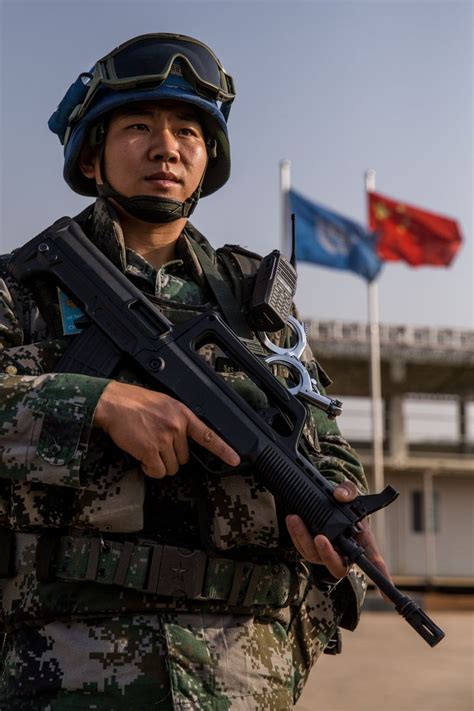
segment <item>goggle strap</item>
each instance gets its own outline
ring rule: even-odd
[[[228,100],[230,101],[223,101],[220,107],[220,110],[226,122],[227,123],[230,112],[231,107],[233,100]]]

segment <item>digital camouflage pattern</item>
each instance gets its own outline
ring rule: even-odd
[[[33,631],[20,630],[9,636],[2,683],[14,699],[11,709],[30,709],[31,679],[36,679],[37,695],[34,708],[58,711],[71,708],[120,709],[287,709],[293,705],[293,663],[288,635],[279,621],[264,622],[245,616],[166,613],[162,615],[130,615],[71,623],[55,622]],[[79,705],[70,706],[70,697],[63,689],[76,690],[75,699]]]
[[[248,473],[211,474],[192,461],[178,475],[157,481],[148,478],[101,432],[92,427],[94,408],[109,380],[80,375],[53,373],[55,364],[74,336],[64,336],[56,288],[39,282],[28,289],[17,284],[7,272],[8,254],[0,263],[0,356],[1,372],[0,527],[16,532],[15,575],[0,581],[2,626],[7,631],[0,696],[0,708],[17,709],[288,709],[299,696],[310,669],[340,626],[355,628],[365,590],[365,580],[354,570],[329,593],[318,583],[317,567],[305,566],[293,550],[273,497]],[[177,259],[157,270],[125,245],[118,218],[101,198],[78,218],[91,240],[175,323],[216,307],[193,251],[186,231],[178,240]],[[164,546],[210,553],[203,582],[206,601],[144,592],[153,554]],[[313,407],[304,432],[304,451],[333,484],[351,479],[364,491],[367,484],[359,461],[334,424]],[[265,406],[264,396],[242,373],[229,373],[218,365],[221,354],[209,346],[201,353],[256,410]],[[46,566],[46,578],[37,572],[44,564],[44,541],[57,541]],[[118,377],[139,384],[137,374],[123,368]],[[316,378],[319,370],[307,351],[308,367]],[[118,570],[126,552],[127,567]],[[213,256],[206,242],[201,245]]]

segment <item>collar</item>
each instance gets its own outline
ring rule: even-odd
[[[100,197],[75,218],[83,228],[90,239],[122,272],[126,273],[131,254],[135,255],[133,259],[133,269],[138,269],[141,275],[146,274],[146,281],[151,280],[156,271],[141,255],[126,247],[124,236],[118,213],[106,198]],[[207,280],[200,263],[196,256],[192,246],[193,241],[198,242],[208,254],[213,261],[215,261],[215,252],[204,236],[188,221],[176,244],[176,253],[178,260],[182,261],[184,268],[201,289],[207,289]]]
[[[185,271],[183,267],[183,261],[179,259],[168,262],[157,269],[151,264],[141,255],[133,249],[126,248],[126,255],[127,263],[125,269],[125,274],[145,292],[154,296],[159,296],[162,289],[163,285],[167,283],[169,276],[175,276],[182,280],[186,278]]]
[[[84,230],[88,237],[103,253],[114,265],[124,272],[127,263],[125,242],[123,232],[118,214],[111,204],[103,198],[98,198],[94,203],[90,205],[82,212],[74,218]]]
[[[101,251],[123,272],[127,264],[127,256],[123,232],[118,213],[110,203],[109,201],[103,198],[99,198],[94,202],[91,220],[90,238]]]

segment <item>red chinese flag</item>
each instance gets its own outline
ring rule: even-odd
[[[413,266],[427,265],[448,266],[459,249],[462,239],[460,231],[455,220],[419,209],[393,200],[374,192],[369,192],[369,219],[370,229],[379,235],[376,247],[378,255],[383,260],[394,261],[402,260]]]

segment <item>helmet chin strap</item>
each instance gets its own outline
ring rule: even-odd
[[[193,212],[200,197],[209,158],[215,150],[215,146],[208,146],[206,166],[200,181],[192,195],[184,201],[180,201],[151,195],[140,195],[129,197],[125,196],[115,189],[106,177],[104,156],[105,152],[105,137],[102,133],[102,140],[98,143],[99,155],[100,175],[102,182],[96,184],[99,195],[106,198],[113,198],[127,213],[136,218],[149,223],[160,224],[170,223],[182,218],[188,218]]]
[[[97,189],[100,195],[107,198],[112,198],[130,215],[145,222],[159,224],[169,223],[179,219],[189,217],[195,209],[200,196],[203,181],[201,180],[199,186],[190,197],[185,202],[148,195],[140,195],[129,197],[124,196],[113,188],[106,179],[102,184],[97,184]]]

